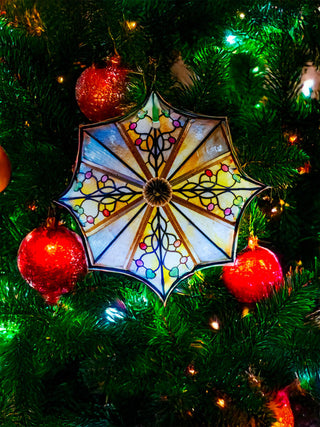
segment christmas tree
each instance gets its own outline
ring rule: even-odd
[[[318,263],[320,228],[319,160],[320,156],[320,75],[317,68],[320,62],[320,3],[316,1],[170,1],[100,0],[62,1],[2,0],[0,22],[0,242],[0,424],[4,426],[293,426],[320,426],[320,336]],[[236,217],[234,266],[221,262],[192,266],[162,299],[147,285],[155,273],[146,269],[146,278],[91,267],[87,272],[88,237],[84,238],[81,221],[87,207],[80,204],[73,206],[73,216],[60,201],[67,188],[77,191],[84,185],[79,176],[90,181],[92,172],[79,166],[84,150],[99,138],[86,136],[91,129],[105,130],[128,117],[137,117],[129,126],[128,135],[148,115],[155,131],[160,121],[170,117],[177,132],[185,128],[180,118],[227,121],[221,137],[239,166],[237,170],[225,162],[203,168],[201,197],[189,174],[187,182],[195,199],[207,200],[200,208],[206,211],[206,217],[223,215],[227,219],[240,205],[245,209]],[[222,207],[215,185],[229,195],[233,192],[220,184],[217,175],[230,172],[233,187],[245,178],[264,187],[246,203],[236,195],[232,207]],[[169,212],[176,200],[166,179],[158,179],[155,193],[149,178],[150,185],[143,188],[143,197],[155,210]],[[96,215],[107,225],[117,204],[106,199]],[[179,220],[173,220],[174,228],[186,237],[172,244],[178,249],[194,238]],[[117,182],[104,172],[112,167],[107,163],[98,178],[98,192]],[[169,131],[164,143],[175,148],[188,138]],[[136,195],[128,195],[129,184],[118,197],[123,210]],[[161,101],[153,101],[151,114],[143,109],[151,91],[156,91]],[[147,254],[148,241],[141,236],[134,241]],[[147,139],[138,136],[134,145],[143,151]],[[179,267],[187,268],[187,256],[182,256]],[[86,223],[94,225],[95,217],[86,215]],[[179,269],[170,269],[171,277],[179,277]],[[154,158],[149,148],[147,171]],[[214,232],[214,221],[202,236]],[[142,255],[136,262],[138,269],[143,267]],[[60,237],[58,251],[54,243],[58,233]],[[191,197],[189,192],[183,205],[187,206]],[[174,117],[172,111],[184,112]]]

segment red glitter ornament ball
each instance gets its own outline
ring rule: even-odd
[[[63,226],[42,226],[30,232],[22,241],[18,253],[18,267],[21,274],[31,287],[40,292],[48,304],[56,304],[62,294],[70,292],[73,288],[78,280],[82,279],[87,274],[87,263],[84,248],[80,238],[77,234]]]
[[[76,98],[80,109],[87,118],[94,122],[98,122],[118,116],[125,110],[122,104],[128,82],[127,77],[129,72],[120,65],[120,56],[113,56],[109,61],[100,66],[94,64],[85,70],[80,76],[77,81],[75,90]]]
[[[1,192],[6,188],[10,181],[11,175],[11,166],[9,158],[7,154],[4,149],[0,146],[0,192]]]
[[[294,416],[291,408],[289,399],[287,394],[285,390],[279,390],[274,400],[272,400],[269,404],[270,409],[274,412],[274,415],[277,421],[272,424],[272,427],[294,427]]]
[[[281,266],[277,258],[274,253],[267,249],[259,246],[256,241],[251,241],[246,249],[241,252],[237,257],[233,266],[224,266],[223,271],[222,278],[227,288],[240,302],[249,303],[256,302],[269,296],[274,289],[278,289],[283,282],[283,276]]]

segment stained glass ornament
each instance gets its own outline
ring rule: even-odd
[[[281,266],[275,254],[266,248],[259,246],[256,239],[252,239],[247,247],[243,251],[239,253],[233,266],[224,266],[223,271],[222,278],[226,286],[233,295],[241,302],[248,303],[257,302],[264,298],[269,297],[273,290],[277,290],[283,282],[283,275]]]
[[[66,207],[77,220],[82,230],[85,239],[90,268],[127,274],[144,282],[164,301],[182,279],[193,273],[195,269],[230,263],[235,257],[240,218],[245,208],[253,197],[264,189],[265,185],[245,175],[238,163],[233,148],[227,119],[223,117],[211,117],[182,112],[169,105],[155,93],[151,94],[144,104],[137,112],[118,120],[82,126],[80,130],[78,158],[73,178],[69,186],[57,202]]]
[[[74,232],[63,226],[55,226],[51,224],[36,228],[27,235],[20,244],[17,262],[20,273],[30,286],[37,290],[44,298],[48,304],[56,304],[63,293],[64,294],[70,292],[74,287],[77,281],[83,278],[87,272],[87,263],[84,248],[80,237]]]

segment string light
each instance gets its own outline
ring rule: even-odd
[[[245,17],[245,14],[242,12],[239,13],[239,18],[242,19],[246,18]]]
[[[58,76],[57,78],[57,82],[60,84],[62,84],[64,81],[64,77],[62,76]]]
[[[218,406],[221,406],[219,407],[224,408],[226,405],[226,403],[224,399],[220,398],[216,400],[218,401],[216,402]]]
[[[298,135],[294,134],[292,135],[290,135],[289,140],[290,144],[293,145],[296,141],[297,143],[298,137]]]
[[[193,376],[197,374],[197,370],[196,372],[195,368],[193,364],[190,364],[187,368],[186,373],[192,376]]]
[[[219,330],[220,329],[220,325],[218,320],[219,319],[215,318],[211,320],[210,324],[211,328],[215,330]]]
[[[194,408],[191,408],[191,410],[189,410],[185,413],[189,416],[192,417],[193,416]]]
[[[29,202],[28,209],[31,211],[36,211],[38,207],[36,203],[35,202],[31,202],[30,204]]]
[[[127,309],[125,305],[122,301],[118,300],[117,300],[111,304],[106,308],[105,313],[105,317],[108,322],[113,323],[114,323],[125,318],[127,314]]]
[[[313,89],[314,84],[314,80],[313,79],[309,79],[304,82],[301,90],[305,97],[310,97]]]
[[[254,68],[253,67],[252,72],[255,74],[259,72],[259,67],[258,66]]]
[[[242,318],[246,317],[250,312],[249,308],[248,307],[244,307],[242,311]]]
[[[237,40],[237,37],[234,35],[229,35],[226,37],[226,41],[231,45],[235,44]]]
[[[299,167],[298,169],[298,173],[301,174],[309,173],[310,171],[311,165],[309,161],[307,163],[306,161],[304,165]]]
[[[14,323],[9,322],[7,323],[1,323],[0,326],[0,337],[5,340],[9,340],[11,339],[15,336],[19,329],[17,325]],[[9,290],[9,289],[6,285],[6,289]]]
[[[126,21],[127,28],[131,31],[135,30],[137,26],[137,22],[133,21]]]

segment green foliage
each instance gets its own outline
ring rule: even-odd
[[[0,20],[0,144],[8,153],[12,166],[12,182],[0,196],[0,423],[4,426],[166,426],[270,426],[274,419],[267,405],[273,392],[291,384],[298,375],[314,398],[319,402],[317,379],[320,359],[318,262],[320,233],[319,204],[320,115],[319,100],[301,95],[301,74],[306,62],[319,64],[320,23],[318,7],[312,2],[298,0],[266,2],[259,0],[213,2],[209,1],[69,0],[16,0],[1,2],[5,11]],[[48,209],[70,180],[76,156],[78,125],[88,121],[79,111],[74,94],[75,83],[84,68],[116,52],[132,73],[128,99],[133,108],[141,103],[152,85],[170,102],[179,108],[213,116],[228,116],[237,157],[245,173],[271,187],[248,206],[239,226],[239,250],[246,246],[249,235],[253,234],[280,256],[284,272],[289,272],[286,285],[268,299],[249,306],[247,316],[243,306],[229,294],[221,280],[221,267],[200,270],[184,280],[170,297],[166,306],[143,284],[125,276],[92,271],[73,293],[63,297],[57,306],[47,306],[39,295],[22,280],[17,269],[16,254],[23,236],[46,220]],[[184,84],[171,70],[180,58],[190,81]],[[120,300],[125,304],[117,319],[108,318],[106,309]],[[68,213],[62,210],[61,218],[69,228],[80,230]],[[302,260],[308,271],[299,268],[293,273],[288,267]],[[310,161],[310,174],[300,175],[297,170]],[[282,207],[277,214],[270,214],[272,206]],[[130,29],[125,21],[136,21],[135,29]],[[227,35],[236,36],[234,44],[228,42]],[[210,326],[213,320],[220,324],[219,330]],[[297,142],[290,143],[290,135],[297,135]]]

